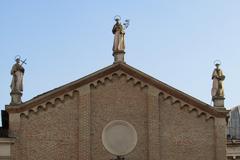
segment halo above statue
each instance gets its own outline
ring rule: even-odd
[[[21,57],[20,55],[16,55],[15,58],[15,60],[19,59],[20,61]]]
[[[118,15],[117,14],[114,18],[115,21],[120,21],[121,19],[122,18]]]
[[[217,60],[214,61],[214,65],[216,66],[217,65],[221,65],[221,61],[217,59]]]

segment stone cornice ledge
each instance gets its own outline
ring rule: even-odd
[[[142,72],[126,64],[121,63],[117,63],[109,66],[93,73],[80,79],[62,86],[40,95],[20,105],[14,106],[6,106],[6,110],[10,113],[23,113],[23,111],[26,116],[31,109],[35,112],[38,110],[38,107],[45,107],[49,103],[53,105],[58,98],[63,101],[65,96],[69,96],[72,97],[74,92],[78,92],[78,88],[85,85],[92,85],[96,87],[99,83],[103,83],[107,79],[111,79],[114,74],[119,76],[124,75],[126,76],[129,81],[131,79],[135,81],[135,85],[139,83],[141,87],[144,87],[150,85],[155,87],[160,90],[160,94],[163,94],[165,98],[172,98],[174,103],[177,101],[182,101],[181,106],[188,106],[190,111],[194,108],[200,109],[199,115],[203,114],[207,114],[207,119],[212,116],[216,117],[220,117],[225,118],[228,112],[226,109],[220,112],[211,106],[193,97],[170,86]]]
[[[15,143],[15,140],[17,139],[13,138],[7,138],[3,137],[5,138],[0,138],[0,144],[10,144]]]

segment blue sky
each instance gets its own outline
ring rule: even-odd
[[[113,19],[115,15],[121,15],[122,19],[130,19],[130,25],[126,32],[126,62],[130,65],[172,86],[209,104],[211,103],[211,75],[214,68],[213,61],[219,58],[222,62],[222,68],[226,76],[225,85],[226,98],[225,102],[227,109],[240,104],[239,92],[240,88],[240,44],[240,0],[147,0],[143,1],[139,0],[104,1],[82,0],[10,0],[0,0],[0,75],[1,79],[0,86],[0,109],[4,109],[5,105],[10,103],[10,86],[11,79],[10,70],[14,62],[14,56],[20,54],[23,58],[27,58],[27,65],[24,66],[26,70],[24,78],[24,89],[23,102],[37,95],[82,77],[113,63],[112,50],[113,37],[111,30],[114,23]]]

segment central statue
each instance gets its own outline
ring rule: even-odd
[[[113,27],[112,32],[114,35],[113,52],[124,52],[125,50],[125,29],[127,28],[129,24],[129,20],[126,20],[124,24],[122,25],[120,21],[120,17],[118,16],[116,16],[115,19],[116,22],[114,26]]]

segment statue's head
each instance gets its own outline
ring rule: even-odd
[[[216,67],[216,69],[219,69],[220,64],[221,66],[221,61],[219,60],[215,60],[214,63]]]
[[[16,58],[16,60],[14,60],[18,63],[20,63],[20,58]]]
[[[221,64],[217,63],[215,64],[215,65],[218,70],[220,65]]]
[[[114,19],[118,25],[120,23],[121,17],[118,15],[117,14],[114,18]]]

